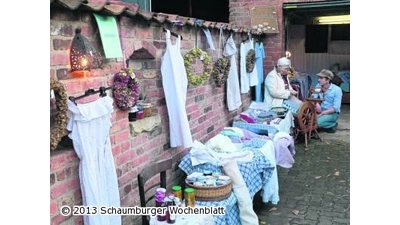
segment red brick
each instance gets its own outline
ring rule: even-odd
[[[127,130],[120,132],[116,134],[115,135],[115,143],[119,143],[118,144],[124,141],[129,140],[130,132]]]
[[[102,86],[106,86],[105,83],[105,78],[88,78],[90,79],[86,79],[82,84],[84,90],[90,89],[94,89],[97,90]]]
[[[116,160],[117,165],[122,165],[129,161],[132,161],[135,156],[135,152],[133,151],[128,151],[126,152],[125,152],[121,154],[117,157],[117,162]]]
[[[53,38],[53,50],[69,50],[71,45],[72,39],[67,39],[69,40],[55,38],[54,40]]]
[[[66,168],[56,173],[57,175],[57,181],[61,181],[65,180],[65,179],[70,177],[72,172],[70,171],[72,170],[71,167],[67,167],[69,168]]]
[[[120,187],[126,184],[127,183],[132,182],[132,181],[137,179],[137,172],[133,170],[125,174],[123,174],[120,178],[119,176],[118,182]]]
[[[123,120],[119,120],[115,122],[114,121],[110,132],[113,133],[111,134],[117,133],[123,130],[125,130],[129,128],[129,120],[125,119],[121,119]]]
[[[147,141],[147,138],[145,134],[143,133],[139,134],[141,135],[136,136],[132,139],[131,140],[131,144],[132,148],[136,148],[136,147],[140,146]]]
[[[147,154],[144,154],[135,158],[133,161],[133,166],[136,167],[140,165],[145,165],[146,163],[147,161],[148,163],[150,156],[149,158],[149,154],[145,153]]]
[[[130,143],[128,139],[127,141],[123,142],[120,144],[121,148],[121,152],[126,152],[124,151],[130,150]]]
[[[52,198],[56,198],[62,195],[67,192],[80,187],[79,184],[79,178],[75,178],[75,179],[70,180],[60,183],[57,184],[52,187],[51,186],[50,195]]]
[[[114,145],[113,147],[112,145],[112,150],[113,156],[114,156],[118,155],[121,151],[121,146],[119,145]]]
[[[67,163],[65,155],[68,153],[64,153],[60,154],[50,157],[50,171],[53,171],[64,167],[66,163]]]
[[[78,93],[83,93],[83,90],[81,82],[77,80],[67,80],[62,82],[65,84],[67,91],[68,94],[71,95],[76,95]]]
[[[57,206],[57,202],[55,201],[51,201],[50,204],[50,215],[54,215],[58,210]]]
[[[50,61],[50,65],[54,66],[55,65],[68,65],[69,63],[69,55],[67,51],[56,52],[52,51],[54,52],[51,52]]]

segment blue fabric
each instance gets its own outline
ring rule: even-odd
[[[318,127],[321,128],[326,128],[326,129],[334,127],[336,124],[337,119],[338,121],[339,115],[340,114],[334,113],[332,114],[323,115],[319,117],[318,116],[317,123]]]
[[[341,88],[336,85],[332,83],[331,83],[328,89],[325,91],[324,96],[324,100],[321,104],[321,107],[322,111],[323,111],[330,108],[334,108],[335,110],[335,112],[340,113],[340,109],[341,105],[342,97],[343,94]],[[321,88],[320,84],[318,84],[317,83],[316,88]],[[314,97],[318,98],[318,94],[314,94]]]
[[[263,63],[263,59],[264,59],[266,55],[265,54],[264,47],[262,42],[257,42],[256,41],[254,51],[255,49],[255,56],[256,60],[255,64],[258,72],[258,76],[259,82],[256,86],[255,88],[256,92],[256,96],[255,101],[258,102],[263,102],[262,93],[262,84],[264,81]]]

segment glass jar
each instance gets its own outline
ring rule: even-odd
[[[144,117],[148,117],[151,116],[152,112],[152,107],[151,103],[145,103],[144,105],[143,103]]]
[[[157,188],[156,191],[155,195],[155,199],[156,207],[165,207],[164,201],[166,196],[166,189],[164,188]],[[164,221],[166,220],[166,216],[164,215],[157,215],[157,220],[160,221]]]
[[[192,188],[187,188],[183,191],[185,192],[184,196],[185,194],[185,202],[186,206],[193,207],[195,207],[195,195],[194,191],[196,191]]]
[[[182,201],[182,190],[181,186],[173,186],[172,189],[174,196],[179,198],[179,201]]]
[[[168,224],[174,224],[176,220],[176,214],[171,214],[170,207],[174,207],[175,205],[174,199],[174,195],[172,194],[173,195],[169,195],[165,200],[166,205],[167,209],[166,214],[166,220]]]

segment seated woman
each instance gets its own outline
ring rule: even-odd
[[[277,66],[273,70],[269,72],[265,79],[264,98],[264,102],[267,103],[273,107],[279,107],[284,106],[284,101],[285,101],[294,108],[299,108],[303,102],[296,97],[298,92],[293,89],[290,84],[289,80],[287,76],[291,66],[291,61],[285,57],[281,57],[277,62]]]

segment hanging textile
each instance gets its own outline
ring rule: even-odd
[[[171,35],[169,30],[166,31],[166,50],[162,58],[161,71],[164,92],[166,100],[169,118],[170,138],[170,147],[178,147],[176,146],[192,147],[193,142],[186,111],[186,102],[188,81],[183,58],[181,54],[181,46],[180,48],[181,40],[179,36],[174,45],[171,42]]]
[[[202,29],[204,33],[206,36],[206,38],[211,50],[216,50],[214,46],[214,45],[211,34],[208,28],[204,28]]]
[[[89,103],[81,104],[76,104],[68,99],[68,122],[67,129],[72,132],[68,135],[72,139],[75,152],[80,160],[79,165],[79,174],[83,205],[88,206],[93,206],[120,207],[120,198],[116,172],[113,155],[112,155],[110,139],[111,117],[113,110],[113,99],[108,96],[106,96]],[[83,216],[85,225],[117,225],[121,224],[121,215],[98,215],[87,215]]]
[[[227,102],[228,110],[231,111],[238,109],[242,104],[239,84],[239,80],[236,61],[236,56],[237,50],[236,45],[233,39],[232,35],[230,35],[225,46],[224,50],[223,55],[228,57],[229,55],[231,64],[227,81]]]
[[[256,66],[258,74],[258,81],[259,81],[255,88],[256,92],[255,101],[258,102],[263,102],[262,91],[262,85],[264,81],[263,62],[264,59],[266,55],[265,54],[264,47],[262,42],[257,42],[256,41],[255,46]]]
[[[250,50],[254,50],[254,44],[253,38],[249,37],[249,41],[243,42],[241,43],[240,50],[240,84],[241,90],[240,88],[242,94],[248,93],[250,89],[250,87],[257,85],[259,81],[258,79],[258,75],[257,68],[255,65],[254,68],[249,74],[246,70],[246,57],[248,53]]]

